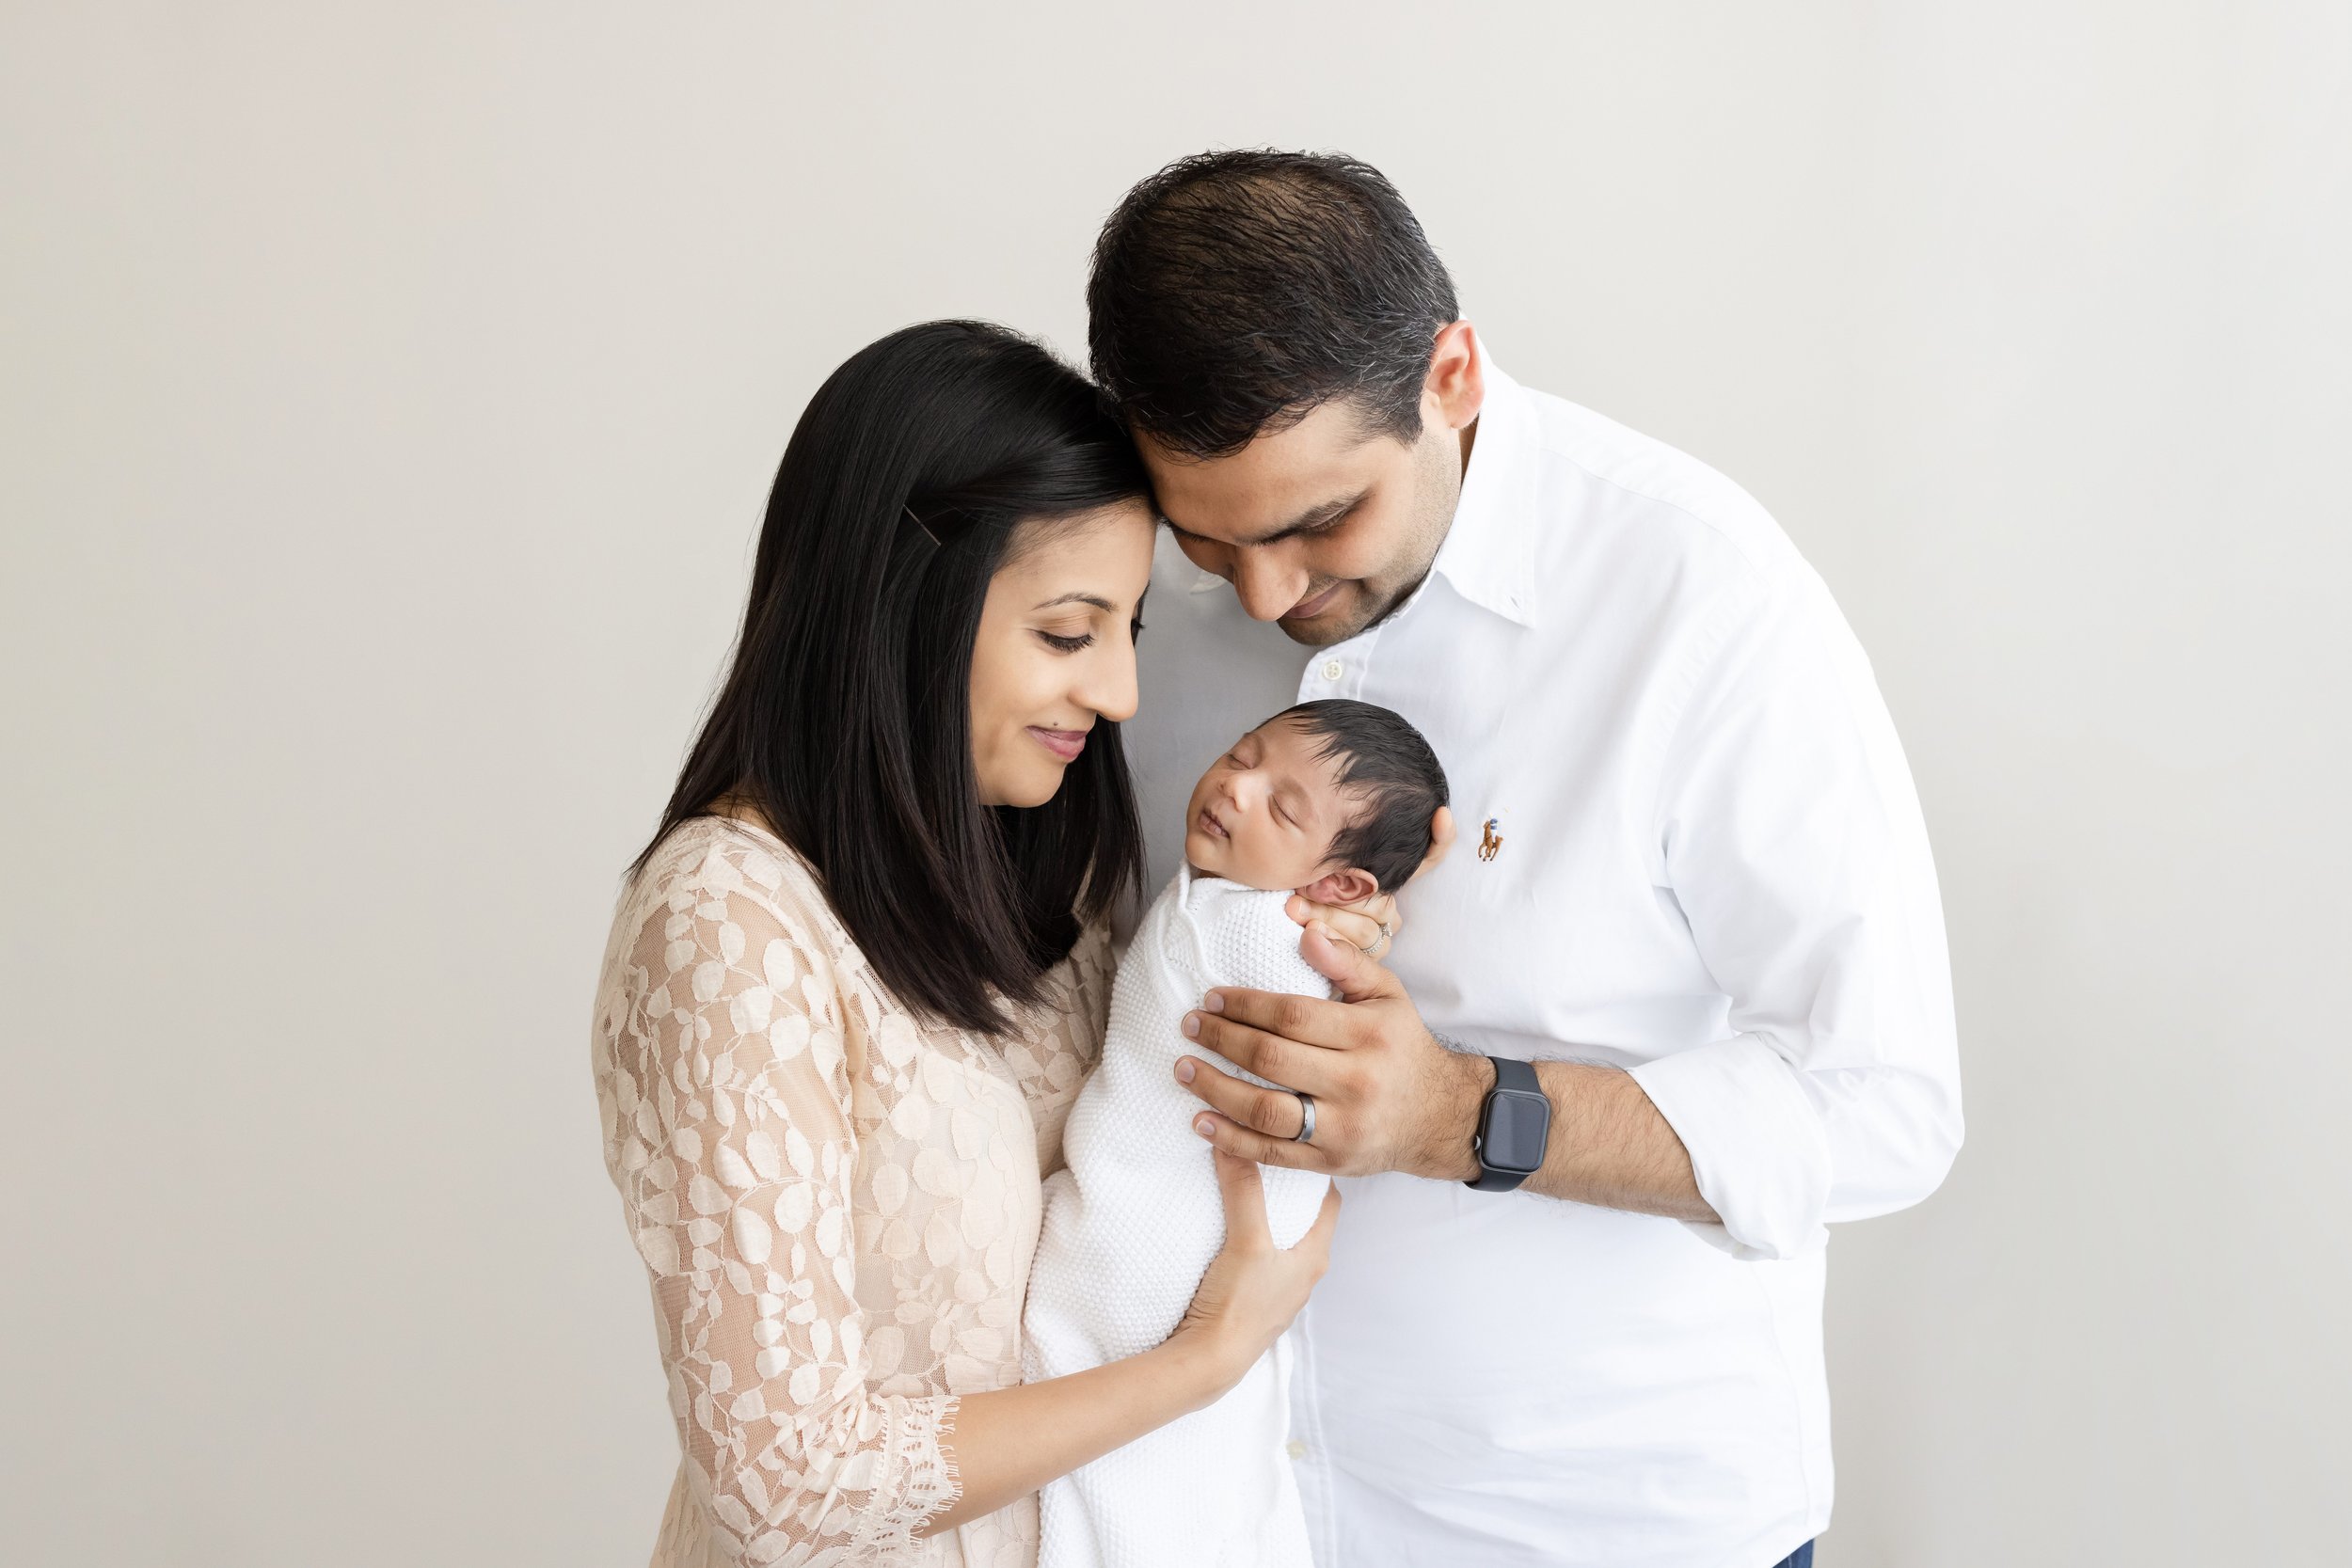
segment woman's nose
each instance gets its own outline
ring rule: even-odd
[[[1120,640],[1115,647],[1100,644],[1101,657],[1089,661],[1082,686],[1073,695],[1081,705],[1103,719],[1117,722],[1132,718],[1138,706],[1137,674],[1133,642]]]

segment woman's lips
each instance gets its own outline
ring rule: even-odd
[[[1279,619],[1286,620],[1296,620],[1312,618],[1327,610],[1343,584],[1336,581],[1311,598],[1295,605]]]
[[[1074,760],[1083,751],[1087,740],[1087,732],[1051,729],[1036,726],[1028,726],[1028,733],[1049,751],[1064,763]]]

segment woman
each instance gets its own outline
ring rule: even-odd
[[[1218,1157],[1230,1234],[1177,1334],[1153,1351],[1078,1375],[1021,1387],[1018,1334],[1043,1174],[1058,1164],[1061,1122],[1101,1040],[1110,975],[1105,918],[1140,879],[1140,833],[1115,726],[1136,705],[1133,638],[1149,576],[1153,523],[1139,461],[1090,387],[1035,345],[986,325],[939,322],[898,332],[853,356],[818,390],[795,433],[775,481],[735,663],[619,908],[600,989],[595,1055],[609,1164],[650,1276],[683,1457],[654,1563],[1032,1562],[1039,1485],[1217,1397],[1287,1325],[1325,1264],[1337,1199],[1296,1249],[1272,1249],[1253,1166]]]

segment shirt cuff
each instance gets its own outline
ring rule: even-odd
[[[1756,1035],[1741,1035],[1665,1056],[1633,1069],[1631,1074],[1677,1134],[1690,1156],[1700,1194],[1717,1212],[1721,1224],[1690,1224],[1699,1237],[1742,1259],[1789,1259],[1825,1243],[1822,1219],[1831,1186],[1832,1169],[1828,1141],[1818,1113],[1799,1081],[1800,1072]]]

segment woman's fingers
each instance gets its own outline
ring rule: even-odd
[[[1264,1207],[1262,1174],[1257,1164],[1218,1150],[1212,1150],[1225,1210],[1227,1246],[1240,1245],[1247,1250],[1263,1251],[1272,1250],[1271,1235]]]
[[[1342,1201],[1340,1191],[1335,1182],[1328,1187],[1315,1221],[1292,1250],[1313,1257],[1316,1260],[1318,1278],[1324,1265],[1327,1262],[1328,1251],[1339,1216]]]
[[[1302,939],[1300,952],[1307,963],[1338,989],[1341,1002],[1351,1004],[1388,993],[1395,990],[1388,970],[1367,953],[1349,943],[1334,941],[1327,929],[1319,925],[1310,927]]]
[[[1320,921],[1336,938],[1367,954],[1381,946],[1385,936],[1395,929],[1395,901],[1386,894],[1352,904],[1337,906],[1318,904],[1295,894],[1286,905],[1286,914],[1302,927]]]

